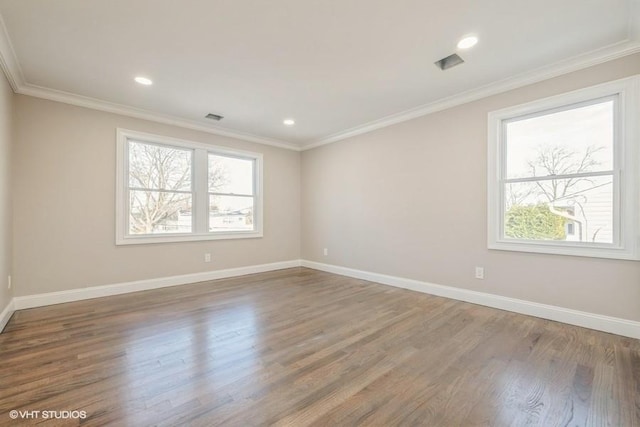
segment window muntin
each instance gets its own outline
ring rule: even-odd
[[[130,131],[118,130],[118,162],[116,212],[117,244],[147,243],[256,237],[262,237],[261,155]]]
[[[640,104],[640,76],[635,76],[493,112],[489,116],[488,198],[488,248],[493,249],[623,259],[639,259],[639,228],[640,170],[637,116]]]

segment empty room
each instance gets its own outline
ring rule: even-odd
[[[640,0],[273,0],[0,0],[0,426],[587,426],[640,427]]]

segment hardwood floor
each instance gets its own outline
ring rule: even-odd
[[[16,312],[0,338],[0,425],[64,425],[175,426],[179,425],[376,426],[412,425],[439,426],[580,426],[585,425],[640,426],[640,342],[618,336],[302,268],[71,303]],[[11,419],[9,410],[86,411],[86,419]]]

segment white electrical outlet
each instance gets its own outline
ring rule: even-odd
[[[324,256],[328,256],[328,249],[326,248],[325,247],[323,251],[324,255]]]
[[[209,253],[205,253],[204,256],[204,262],[208,263],[211,262],[211,254]]]
[[[484,268],[482,267],[475,267],[475,278],[478,279],[484,279]]]
[[[8,289],[10,290],[12,286],[12,282],[11,275],[8,275]]]

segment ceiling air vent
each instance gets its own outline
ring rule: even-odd
[[[224,118],[223,117],[223,116],[211,113],[210,113],[206,115],[205,118],[217,121],[219,121]]]
[[[460,64],[464,63],[464,60],[458,55],[454,53],[454,54],[448,56],[440,60],[435,62],[435,65],[439,67],[442,70],[446,70]]]

